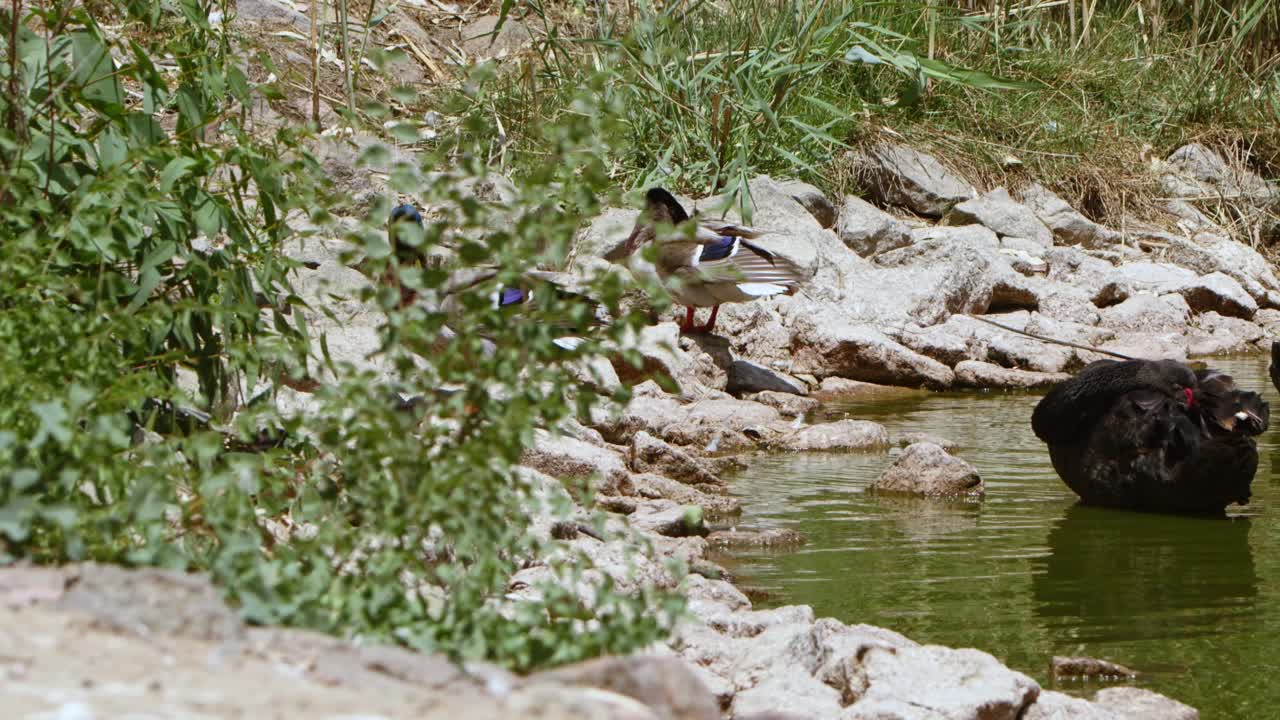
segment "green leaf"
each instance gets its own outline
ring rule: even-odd
[[[107,127],[97,139],[97,150],[99,167],[103,170],[110,170],[124,163],[128,154],[128,147],[115,127]]]
[[[162,278],[159,272],[153,268],[147,268],[140,273],[137,290],[129,304],[124,311],[128,314],[133,314],[146,303],[155,289],[160,283]]]
[[[1014,80],[999,77],[980,71],[957,68],[939,60],[932,60],[925,58],[916,58],[919,66],[925,74],[933,78],[979,89],[994,90],[1040,90],[1045,87],[1039,82]]]
[[[30,444],[36,448],[42,447],[50,436],[58,442],[64,444],[70,440],[71,434],[67,424],[69,414],[64,404],[59,399],[48,402],[33,403],[29,406],[31,411],[39,419],[39,429]]]
[[[73,57],[75,69],[71,79],[79,86],[81,96],[103,110],[116,109],[123,105],[123,92],[119,82],[115,75],[115,67],[109,52],[99,35],[89,29],[72,33]]]
[[[135,143],[145,147],[159,144],[167,139],[167,132],[152,115],[145,113],[132,113],[127,116],[126,122],[129,130],[130,139]]]
[[[184,86],[178,90],[176,97],[179,113],[179,134],[189,134],[191,130],[202,126],[205,118],[205,105],[199,92],[189,86]],[[187,140],[194,139],[188,136]]]
[[[194,210],[194,217],[197,228],[205,237],[210,238],[216,237],[223,227],[223,209],[221,204],[215,197],[200,191]]]
[[[159,187],[162,192],[167,193],[171,192],[178,180],[186,176],[189,171],[198,164],[197,159],[184,155],[180,155],[169,161],[161,173]]]

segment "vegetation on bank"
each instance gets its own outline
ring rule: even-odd
[[[744,187],[746,177],[761,172],[795,175],[838,193],[856,190],[857,180],[847,150],[882,139],[897,139],[932,150],[989,185],[1043,181],[1101,221],[1117,217],[1153,195],[1143,165],[1185,143],[1201,139],[1272,178],[1280,169],[1280,9],[1265,0],[1208,0],[1198,3],[1079,0],[1015,3],[928,0],[708,1],[671,3],[658,10],[643,3],[610,5],[613,14],[567,13],[550,5],[506,3],[526,11],[525,22],[542,34],[540,59],[528,70],[501,75],[485,88],[502,123],[504,143],[516,169],[546,157],[535,129],[561,115],[580,78],[606,66],[612,77],[609,94],[621,108],[628,145],[613,169],[620,183],[634,188],[658,181],[699,195]],[[556,33],[567,24],[576,34]]]
[[[594,395],[579,391],[570,367],[643,321],[623,311],[623,285],[605,276],[590,289],[616,321],[600,328],[572,301],[547,292],[533,313],[515,321],[492,307],[487,295],[531,265],[563,267],[578,227],[621,191],[658,183],[699,193],[740,189],[759,171],[799,175],[836,191],[856,185],[844,151],[885,135],[935,147],[976,175],[1048,177],[1103,215],[1126,192],[1144,143],[1161,152],[1192,137],[1210,137],[1273,176],[1279,147],[1280,85],[1275,67],[1278,14],[1269,3],[1206,4],[1190,16],[1161,4],[1053,2],[988,11],[938,2],[704,0],[664,6],[505,3],[494,10],[541,29],[533,56],[470,70],[464,80],[420,97],[350,70],[391,59],[365,41],[394,7],[337,4],[350,23],[318,33],[344,70],[336,87],[344,120],[415,151],[418,162],[395,167],[390,188],[434,209],[424,230],[406,238],[444,258],[444,265],[401,265],[381,230],[394,199],[378,198],[348,235],[352,257],[371,278],[391,272],[424,297],[442,292],[452,269],[498,265],[499,277],[462,295],[460,317],[401,302],[392,288],[369,287],[364,296],[381,317],[384,374],[331,366],[338,380],[320,382],[305,415],[282,415],[271,401],[284,386],[313,385],[332,355],[290,282],[299,264],[281,251],[309,227],[332,231],[333,211],[350,210],[307,149],[317,128],[286,127],[255,135],[248,120],[254,106],[298,92],[295,86],[245,68],[227,2],[135,0],[116,4],[13,3],[0,17],[0,411],[0,562],[92,559],[208,570],[252,619],[377,637],[526,668],[639,647],[663,636],[680,612],[680,599],[663,591],[622,594],[583,557],[556,552],[553,577],[531,601],[504,598],[509,576],[550,549],[526,531],[531,513],[565,514],[564,499],[523,481],[512,471],[536,430],[589,411]],[[496,167],[520,177],[516,198],[502,207],[479,202],[462,187]],[[570,589],[582,581],[596,586],[595,604],[585,608]],[[553,342],[566,331],[591,339],[571,352]],[[387,147],[365,147],[362,162],[381,163]],[[426,400],[405,410],[391,392]],[[442,343],[446,322],[459,336]]]
[[[613,114],[598,107],[599,85],[583,87],[580,111],[544,129],[557,160],[525,175],[516,199],[502,207],[478,202],[462,185],[486,173],[484,158],[464,141],[396,169],[391,185],[433,209],[424,230],[405,229],[405,241],[446,258],[444,266],[403,264],[380,231],[393,198],[382,198],[348,237],[352,257],[371,278],[394,272],[401,286],[425,296],[440,293],[456,269],[498,265],[495,280],[457,295],[460,316],[449,318],[425,304],[401,305],[399,288],[370,285],[362,298],[380,315],[383,373],[332,366],[327,339],[309,326],[303,300],[289,284],[300,263],[281,252],[305,224],[325,224],[339,197],[327,194],[323,172],[302,143],[310,133],[285,127],[265,137],[245,131],[253,103],[277,93],[271,82],[251,83],[230,50],[232,38],[202,3],[126,3],[111,25],[78,3],[25,8],[17,20],[7,15],[0,160],[5,168],[0,225],[0,562],[82,560],[153,564],[209,571],[250,619],[373,637],[528,668],[637,647],[662,636],[681,610],[680,598],[658,588],[624,596],[581,555],[551,548],[529,529],[533,517],[568,513],[568,498],[526,481],[512,471],[537,429],[589,410],[592,401],[566,369],[640,322],[618,308],[623,287],[607,277],[590,290],[616,321],[599,329],[580,305],[539,290],[536,308],[514,320],[491,305],[488,294],[533,263],[561,263],[577,228],[611,191],[604,161],[610,151]],[[509,577],[536,558],[550,558],[551,576],[524,599],[505,597]],[[298,415],[281,416],[272,401],[282,388],[314,386],[313,406]],[[561,333],[580,333],[590,341],[571,352],[553,343]],[[596,588],[589,608],[574,590],[583,584]],[[424,169],[443,167],[447,149],[449,173],[429,180]],[[446,320],[459,336],[444,340]],[[423,399],[406,409],[399,397]],[[366,161],[387,149],[368,147]]]

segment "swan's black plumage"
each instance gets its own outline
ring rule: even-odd
[[[1032,428],[1038,438],[1047,443],[1070,441],[1076,439],[1106,411],[1114,399],[1132,391],[1149,391],[1174,399],[1180,399],[1183,390],[1196,385],[1194,372],[1186,366],[1171,360],[1154,361],[1140,360],[1115,361],[1111,360],[1100,360],[1088,365],[1074,377],[1052,388],[1036,407],[1032,417]]]
[[[1280,341],[1273,341],[1271,348],[1271,364],[1269,368],[1270,377],[1274,386],[1280,392]]]
[[[1257,463],[1256,445],[1252,437],[1267,429],[1270,409],[1257,393],[1240,390],[1229,375],[1210,370],[1195,371],[1175,361],[1120,361],[1099,361],[1088,366],[1075,377],[1054,387],[1034,409],[1032,424],[1037,435],[1048,444],[1054,468],[1070,488],[1089,504],[1144,510],[1180,512],[1219,512],[1232,502],[1247,503]]]

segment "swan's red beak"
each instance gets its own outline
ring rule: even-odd
[[[1195,397],[1193,391],[1189,388],[1183,388],[1183,392],[1185,396],[1188,409],[1196,406]]]

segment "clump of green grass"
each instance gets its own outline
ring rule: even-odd
[[[543,57],[519,72],[499,76],[489,89],[493,109],[505,129],[508,159],[516,167],[546,158],[533,130],[568,110],[565,99],[587,71],[606,66],[614,77],[608,90],[621,109],[628,142],[614,154],[614,177],[629,187],[660,183],[696,193],[740,190],[754,173],[778,173],[801,177],[836,192],[853,190],[847,150],[888,137],[932,148],[984,184],[1017,184],[1033,177],[1081,200],[1102,196],[1101,213],[1133,205],[1123,196],[1143,194],[1141,160],[1197,138],[1234,146],[1263,168],[1274,164],[1280,140],[1280,80],[1251,68],[1275,65],[1270,35],[1277,21],[1272,7],[1201,11],[1200,19],[1171,10],[1157,19],[1128,3],[1094,3],[1071,21],[1064,5],[1043,9],[1015,6],[999,13],[938,2],[791,1],[729,0],[671,5],[659,10],[641,4],[625,17],[603,17],[575,28],[582,37],[548,36]]]

